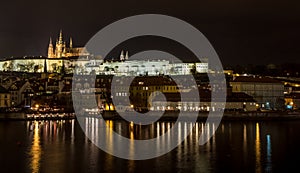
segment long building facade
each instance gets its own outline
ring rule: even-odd
[[[251,96],[256,100],[259,105],[260,108],[265,109],[281,109],[284,104],[284,84],[281,82],[277,80],[270,78],[257,76],[240,76],[238,77],[237,77],[231,82],[230,83],[232,87],[232,92],[243,92]]]

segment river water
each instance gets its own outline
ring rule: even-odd
[[[183,124],[179,127],[185,132],[190,130],[191,134],[177,147],[168,153],[156,158],[145,160],[128,160],[115,157],[101,150],[96,146],[86,137],[77,120],[63,120],[59,121],[0,121],[0,172],[48,172],[52,173],[63,172],[174,172],[299,172],[300,154],[300,121],[263,121],[257,122],[253,121],[249,122],[245,121],[222,121],[216,131],[215,135],[204,145],[199,145],[199,137],[201,132],[204,127],[205,122],[197,122],[194,127],[190,124]],[[135,125],[122,121],[105,121],[101,119],[93,118],[89,118],[85,122],[93,122],[85,127],[88,131],[92,132],[96,129],[101,129],[101,124],[106,123],[107,127],[113,131],[120,133],[129,139],[133,140],[137,139],[154,138],[166,132],[169,128],[173,126],[175,122],[157,122],[148,126]],[[98,136],[96,132],[93,136],[99,141]],[[105,140],[113,140],[108,135]],[[123,148],[131,150],[135,147]],[[169,144],[167,140],[162,143]]]

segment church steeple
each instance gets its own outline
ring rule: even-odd
[[[63,54],[64,45],[63,38],[62,30],[60,30],[59,38],[56,44],[55,51],[55,57],[57,58],[61,58]]]
[[[48,49],[48,58],[54,58],[54,53],[53,48],[52,39],[50,36],[50,39]]]

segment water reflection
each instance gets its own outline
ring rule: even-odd
[[[248,139],[247,132],[247,128],[246,124],[243,124],[243,160],[244,160],[243,164],[247,164],[246,159],[247,161],[248,153],[248,146],[247,142],[248,144],[247,137]]]
[[[260,173],[262,172],[261,163],[261,147],[260,134],[259,123],[256,123],[256,132],[255,147],[256,164],[256,173]]]
[[[189,168],[190,162],[191,160],[195,161],[194,166],[195,170],[203,170],[210,171],[208,169],[216,157],[216,138],[214,135],[204,146],[199,146],[199,140],[204,128],[207,133],[210,133],[205,137],[208,137],[217,127],[212,123],[206,124],[203,122],[192,123],[188,122],[178,122],[178,127],[174,130],[169,130],[174,126],[175,122],[158,122],[148,125],[135,124],[132,122],[104,120],[97,118],[87,118],[86,120],[84,129],[86,130],[87,136],[91,136],[90,138],[93,142],[107,140],[108,149],[112,154],[115,152],[113,148],[115,147],[119,150],[125,150],[131,158],[137,151],[134,141],[157,138],[158,139],[152,149],[145,145],[143,149],[147,152],[158,152],[162,149],[171,149],[170,143],[174,138],[180,141],[184,135],[191,134],[182,143],[178,143],[179,145],[176,149],[176,164],[178,167]],[[115,132],[129,139],[129,144],[121,146],[119,145],[123,143],[118,142],[119,138],[114,138],[112,134]],[[105,164],[111,166],[113,163],[113,157],[107,156]],[[131,170],[135,166],[133,161],[129,161],[128,164]],[[91,125],[94,120],[98,121],[99,127]],[[106,123],[106,130],[104,131],[104,123]],[[160,137],[164,134],[167,137]],[[97,133],[91,133],[95,131]]]
[[[69,140],[71,144],[70,148],[74,151],[75,131],[74,133],[75,124],[75,120],[68,120],[68,123],[72,126],[65,126],[66,122],[65,119],[60,121],[30,121],[26,122],[26,131],[29,136],[31,140],[30,144],[28,148],[28,160],[30,172],[43,172],[41,167],[43,158],[48,157],[54,155],[51,161],[55,162],[59,162],[62,158],[60,156],[59,152],[62,148],[53,147],[53,153],[47,154],[44,153],[45,148],[44,145],[48,145],[51,146],[51,144],[64,143]],[[66,133],[69,131],[70,129],[70,133]]]
[[[278,167],[275,163],[282,163],[280,159],[284,158],[281,154],[289,149],[280,147],[280,146],[292,140],[282,140],[280,144],[274,143],[283,137],[278,135],[278,129],[283,124],[270,124],[251,122],[223,122],[217,130],[215,135],[204,145],[199,145],[200,135],[205,131],[208,133],[217,128],[214,123],[206,124],[203,122],[198,122],[194,124],[186,122],[180,122],[174,132],[170,130],[174,126],[174,122],[158,122],[145,126],[123,121],[105,121],[102,119],[90,117],[86,119],[84,129],[92,137],[90,141],[85,135],[76,120],[68,121],[39,121],[22,123],[23,130],[27,128],[26,132],[28,140],[28,145],[24,142],[26,166],[25,172],[98,172],[112,171],[115,172],[121,171],[128,172],[151,172],[152,169],[156,171],[165,172],[271,172],[275,170],[274,165]],[[180,138],[191,131],[189,136],[172,151],[160,157],[144,161],[130,161],[117,158],[98,149],[91,141],[96,142],[103,140],[109,141],[110,147],[118,146],[120,149],[127,150],[129,155],[134,155],[137,150],[133,140],[153,139],[166,133],[167,138],[162,138],[154,145],[158,150],[163,147],[168,149],[170,141],[174,139],[174,136]],[[128,146],[122,146],[117,140],[112,137],[113,131],[129,139],[130,142]],[[283,148],[280,152],[274,148]],[[14,157],[7,154],[2,157]],[[100,135],[103,131],[107,134]],[[104,122],[107,125],[105,130]],[[144,150],[148,150],[147,145]]]
[[[271,136],[269,135],[266,136],[267,146],[267,150],[266,163],[266,167],[265,172],[271,172],[272,170],[272,166],[271,153],[272,149],[271,148]]]
[[[33,129],[33,137],[32,146],[30,152],[31,160],[31,164],[30,162],[31,169],[33,173],[37,173],[40,172],[39,167],[40,169],[40,164],[41,156],[42,152],[40,144],[39,128],[39,124],[38,122],[34,122],[34,123],[30,125],[30,129]]]

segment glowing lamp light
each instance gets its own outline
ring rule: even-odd
[[[114,108],[113,104],[110,104],[109,108],[111,109],[109,110],[114,110]]]
[[[109,105],[107,103],[105,106],[105,110],[109,110]]]

